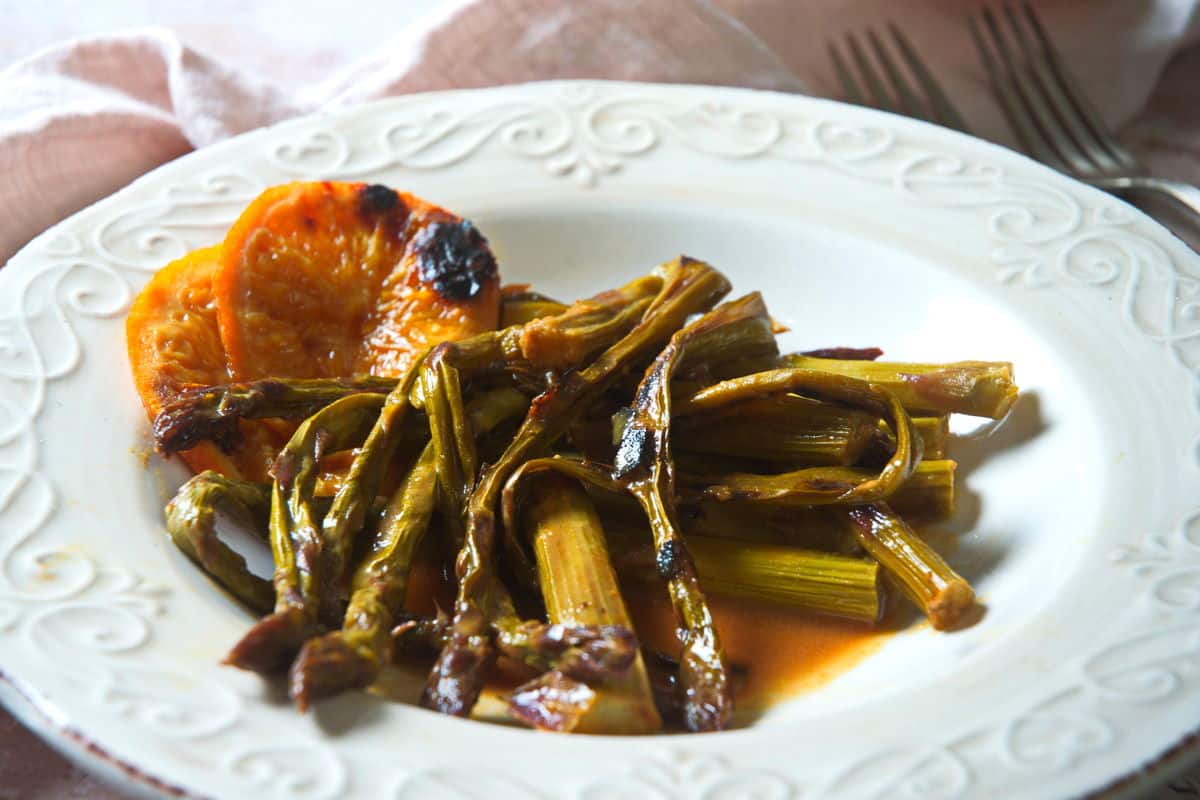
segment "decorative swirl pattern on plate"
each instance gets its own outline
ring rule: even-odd
[[[244,172],[211,172],[168,187],[150,202],[120,205],[81,236],[65,227],[36,242],[26,263],[1,275],[0,302],[0,634],[38,656],[86,701],[128,724],[164,737],[205,743],[189,752],[253,795],[320,799],[365,790],[333,745],[260,730],[252,708],[218,679],[199,678],[143,656],[163,615],[164,597],[106,556],[39,545],[38,534],[57,514],[54,485],[41,471],[37,425],[51,383],[76,371],[86,349],[77,324],[120,317],[145,273],[197,246],[215,241],[249,199],[280,175],[369,179],[383,172],[448,169],[482,153],[533,166],[587,189],[635,173],[639,162],[667,146],[704,158],[815,165],[926,206],[958,209],[987,236],[997,280],[1039,290],[1062,288],[1116,293],[1125,325],[1165,348],[1200,388],[1200,275],[1175,261],[1124,207],[1087,192],[1085,201],[1061,185],[1010,173],[1002,166],[929,149],[917,129],[882,116],[860,116],[867,124],[849,124],[817,103],[784,110],[754,94],[722,94],[718,103],[690,91],[579,83],[477,94],[416,96],[384,105],[351,134],[338,114],[267,132],[258,141],[261,160]],[[1115,551],[1112,559],[1146,581],[1145,601],[1159,616],[1142,632],[1104,640],[1077,665],[1063,665],[1069,684],[953,740],[870,753],[844,765],[828,765],[832,776],[796,775],[682,749],[639,758],[618,774],[601,776],[577,788],[581,799],[682,798],[781,800],[797,796],[956,798],[980,791],[978,762],[1000,760],[1015,773],[1050,776],[1082,764],[1119,742],[1124,733],[1099,711],[1114,704],[1152,707],[1176,698],[1195,670],[1200,632],[1191,615],[1200,609],[1200,509],[1171,531]],[[391,797],[550,797],[523,779],[498,774],[467,784],[453,771],[414,769],[394,778]],[[1183,467],[1200,467],[1198,446]]]
[[[255,792],[269,797],[292,798],[299,800],[330,800],[343,796],[349,780],[344,763],[327,747],[319,745],[257,744],[231,753],[221,766],[231,774],[244,778],[247,786],[252,787]]]

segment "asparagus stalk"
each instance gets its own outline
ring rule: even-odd
[[[624,676],[630,669],[638,652],[638,642],[631,629],[616,625],[566,625],[519,619],[507,592],[501,583],[493,589],[493,634],[500,654],[538,673],[555,671],[584,682],[603,682]],[[401,622],[392,631],[394,653],[398,656],[414,654],[436,654],[445,642],[450,620],[442,614],[435,618],[407,617],[400,613]]]
[[[422,705],[460,716],[468,714],[481,691],[490,652],[487,630],[495,525],[495,506],[507,478],[530,455],[552,443],[590,403],[618,379],[624,369],[637,362],[668,338],[690,315],[708,308],[730,287],[723,275],[700,262],[681,257],[665,268],[662,287],[640,323],[583,370],[567,374],[536,399],[513,440],[495,463],[484,468],[468,501],[464,543],[456,563],[459,584],[450,639],[434,666],[422,697]]]
[[[385,508],[378,533],[366,558],[355,569],[351,583],[351,596],[340,630],[308,641],[291,667],[290,694],[302,710],[315,700],[372,683],[391,655],[391,628],[403,609],[412,561],[427,530],[434,506],[437,475],[437,456],[433,442],[429,443]],[[470,432],[478,436],[523,411],[528,401],[514,389],[497,389],[475,400],[467,410]]]
[[[424,358],[418,357],[386,397],[370,431],[354,456],[344,481],[334,496],[332,504],[322,523],[323,548],[322,552],[325,605],[322,610],[324,618],[334,625],[341,619],[347,594],[347,564],[357,536],[362,529],[369,509],[379,490],[386,470],[400,443],[402,426],[410,408],[409,396],[414,382],[421,371]]]
[[[530,291],[528,285],[502,286],[500,329],[516,325],[522,325],[537,318],[559,314],[567,310],[568,306],[534,291]]]
[[[877,560],[907,597],[926,614],[933,626],[940,630],[954,627],[974,602],[974,592],[968,583],[960,576],[885,503],[874,503],[829,511],[844,521],[871,557]]]
[[[557,671],[571,678],[596,684],[625,678],[635,664],[639,651],[638,641],[629,626],[610,623],[576,625],[519,619],[507,590],[500,584],[493,593],[492,613],[496,644],[500,653],[538,672]]]
[[[270,543],[275,565],[274,582],[276,599],[274,612],[256,623],[228,654],[226,663],[256,672],[273,672],[286,668],[302,645],[317,629],[321,582],[320,567],[322,544],[313,503],[313,491],[322,454],[349,448],[362,441],[379,415],[385,399],[382,395],[361,393],[347,396],[329,405],[303,422],[278,457],[273,468],[276,477],[271,490]]]
[[[861,488],[878,481],[876,472],[856,467],[824,467],[820,468],[806,468],[778,474],[729,473],[725,474],[683,473],[680,477],[684,499],[689,502],[704,500],[786,506],[810,506],[845,503],[844,497],[858,493]],[[890,495],[925,521],[944,519],[952,513],[955,462],[943,459],[919,464],[911,473]]]
[[[597,716],[596,704],[600,694],[586,683],[574,679],[557,670],[544,674],[518,687],[511,695],[509,701],[509,714],[528,725],[539,729],[566,733],[574,731],[587,732],[586,722]]]
[[[836,347],[820,348],[802,352],[798,355],[821,359],[856,360],[874,361],[884,354],[882,350],[876,347],[859,348],[851,347]]]
[[[188,449],[206,439],[228,446],[236,441],[238,419],[280,418],[299,419],[307,417],[334,401],[352,393],[362,392],[386,394],[395,386],[395,379],[365,376],[347,379],[273,379],[191,388],[186,390],[159,412],[153,423],[153,432],[158,450],[165,455]]]
[[[914,432],[911,419],[898,399],[890,390],[866,381],[809,369],[792,368],[773,370],[724,381],[681,398],[677,412],[682,416],[722,407],[745,399],[781,392],[793,392],[858,407],[882,417],[887,423],[895,439],[895,451],[874,478],[859,482],[852,471],[844,467],[813,467],[788,473],[784,476],[728,476],[724,484],[711,486],[705,493],[716,499],[776,500],[785,498],[804,504],[846,503],[851,504],[876,501],[892,494],[908,477],[921,458],[921,442]]]
[[[684,537],[696,565],[702,588],[713,595],[762,601],[778,605],[870,623],[878,621],[882,612],[878,564],[872,561],[792,546],[742,541],[725,537],[702,536],[689,532]],[[640,544],[637,537],[641,531],[610,527],[606,529],[618,572],[644,579],[654,575],[654,556],[652,548]]]
[[[431,438],[435,459],[438,491],[443,518],[450,531],[455,550],[461,546],[463,537],[462,524],[463,508],[476,471],[477,457],[474,440],[470,426],[464,424],[464,412],[459,373],[449,362],[452,345],[443,345],[434,355],[422,377],[421,386],[422,400],[429,418]]]
[[[695,330],[674,371],[674,375],[715,379],[726,379],[777,367],[779,355],[774,324],[763,305],[760,313],[748,314],[739,318],[731,318],[712,328]]]
[[[546,609],[551,623],[569,626],[616,626],[627,631],[633,629],[609,559],[600,520],[583,490],[571,480],[556,476],[544,476],[532,485],[526,514],[539,570]],[[571,716],[571,728],[588,733],[643,733],[658,730],[662,725],[653,701],[644,665],[634,643],[634,658],[627,673],[593,689],[586,708]],[[551,704],[546,695],[527,686],[515,692],[509,704],[514,716],[543,728],[556,725],[547,714],[537,711]]]
[[[1017,398],[1018,390],[1013,381],[1012,363],[967,361],[944,364],[931,364],[814,358],[802,355],[783,356],[784,367],[820,370],[869,381],[891,390],[912,413],[937,414],[957,413],[1000,419],[1005,415]]]
[[[948,519],[954,513],[956,462],[947,458],[922,462],[898,491],[889,498],[889,505],[907,519],[924,522],[936,522]]]
[[[603,341],[611,341],[614,331],[619,336],[628,332],[640,321],[653,299],[653,294],[661,283],[656,277],[646,277],[636,282],[633,289],[626,287],[577,303],[562,314],[535,319],[524,325],[520,338],[521,351],[525,358],[539,368],[560,369],[583,363],[599,349],[603,348]],[[624,303],[624,307],[612,313],[617,302]],[[650,288],[645,294],[636,294]]]
[[[517,535],[521,527],[518,515],[519,491],[526,483],[526,477],[539,473],[554,472],[598,488],[603,491],[626,495],[625,487],[613,478],[609,470],[583,460],[556,455],[552,457],[527,460],[514,470],[503,489],[501,501],[504,542],[511,566],[524,586],[532,590],[537,590],[539,586],[539,577],[535,566],[528,556]]]
[[[205,471],[188,480],[166,507],[166,524],[168,532],[176,546],[233,595],[252,609],[261,613],[269,612],[274,602],[274,590],[270,582],[250,572],[243,557],[219,539],[215,531],[218,513],[224,513],[236,524],[248,530],[258,530],[267,528],[270,510],[270,492],[267,486],[228,479],[213,471]]]
[[[686,452],[748,457],[792,465],[849,465],[857,462],[873,439],[879,419],[873,415],[790,394],[780,394],[737,403],[713,413],[684,418],[675,424],[672,443],[678,449]],[[894,445],[887,452],[889,456],[894,449]]]
[[[946,459],[950,433],[949,428],[949,415],[939,415],[937,416],[921,416],[912,418],[913,426],[923,445],[923,457],[927,459]],[[895,449],[894,439],[881,422],[877,431],[887,436],[888,441],[884,451],[889,452]]]
[[[671,405],[670,384],[677,368],[687,363],[687,351],[692,344],[723,341],[722,329],[742,328],[747,321],[769,320],[760,295],[754,294],[724,304],[676,332],[646,371],[636,393],[631,416],[625,426],[615,458],[614,475],[622,480],[644,509],[652,531],[659,574],[666,581],[682,641],[680,684],[684,693],[684,721],[692,731],[721,730],[733,713],[733,699],[720,638],[697,576],[695,566],[680,534],[675,503],[675,479],[670,447]]]

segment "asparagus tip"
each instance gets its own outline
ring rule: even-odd
[[[311,702],[333,696],[347,690],[366,687],[373,681],[378,672],[378,664],[350,646],[338,631],[311,640],[304,644],[289,671],[289,695],[301,711],[306,711]]]
[[[686,644],[680,663],[679,685],[683,691],[682,709],[685,726],[692,732],[711,732],[723,730],[728,724],[733,714],[733,701],[732,692],[723,658],[702,641]]]
[[[433,667],[421,697],[421,706],[449,715],[463,717],[469,715],[481,692],[494,655],[489,637],[454,635],[444,647]]]
[[[535,729],[559,732],[569,732],[576,728],[583,718],[596,702],[597,693],[585,683],[573,679],[558,671],[550,671],[518,687],[510,697],[508,705],[509,714]]]
[[[289,607],[264,617],[255,624],[229,652],[222,663],[242,669],[265,674],[277,673],[287,668],[305,641],[313,632],[313,624],[309,617],[296,607]]]

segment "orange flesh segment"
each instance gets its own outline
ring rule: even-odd
[[[485,240],[462,218],[410,195],[366,183],[291,183],[267,190],[248,206],[226,237],[214,285],[220,330],[232,377],[239,381],[258,376],[313,378],[363,374],[397,376],[428,346],[494,329],[499,319],[499,279]],[[428,265],[458,265],[440,279]]]
[[[187,386],[216,384],[228,381],[225,353],[219,334],[212,285],[219,261],[219,246],[195,251],[159,270],[133,302],[126,324],[127,346],[136,389],[151,420]],[[227,454],[211,443],[202,443],[180,455],[194,471],[213,469],[229,476],[259,481],[269,480],[267,470],[275,453],[286,439],[286,431],[278,431],[263,423],[242,422],[242,442],[234,453]]]

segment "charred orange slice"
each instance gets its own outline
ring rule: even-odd
[[[500,292],[496,263],[485,239],[470,222],[420,199],[378,184],[322,182],[288,184],[268,189],[248,206],[226,236],[214,284],[220,333],[234,380],[270,375],[280,377],[335,377],[359,374],[398,375],[429,345],[462,338],[494,328],[498,321]]]
[[[213,277],[219,265],[219,246],[196,251],[162,268],[134,300],[126,324],[127,346],[136,389],[150,419],[188,386],[217,384],[229,381],[224,348],[220,339],[213,293]],[[260,481],[268,481],[267,471],[275,454],[286,440],[286,432],[278,432],[263,423],[242,422],[241,440],[235,452],[226,453],[212,443],[203,443],[180,454],[192,470],[214,469],[228,476]]]

